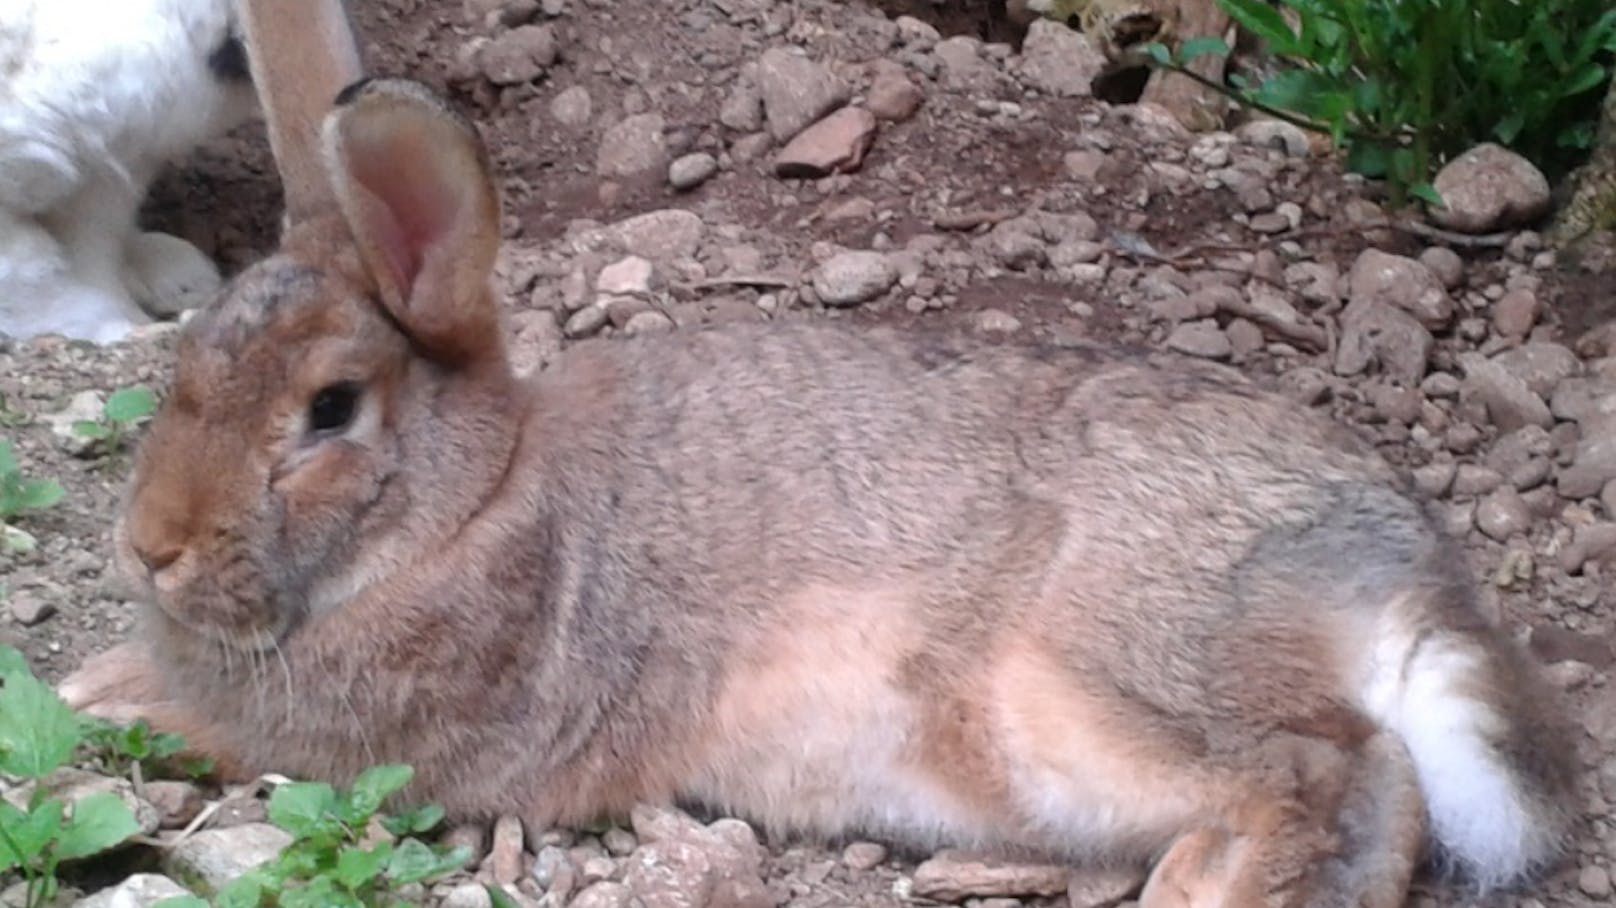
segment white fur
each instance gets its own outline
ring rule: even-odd
[[[141,306],[170,311],[204,300],[219,286],[218,270],[204,254],[177,238],[137,231],[136,210],[160,167],[252,117],[257,105],[249,85],[227,85],[209,70],[207,59],[229,33],[233,0],[0,0],[0,333],[23,337],[50,332],[104,342],[116,340],[150,318]]]
[[[1369,667],[1361,691],[1364,707],[1374,719],[1400,736],[1412,756],[1429,815],[1431,834],[1446,859],[1484,890],[1510,884],[1532,871],[1555,851],[1550,832],[1539,828],[1527,796],[1491,742],[1499,736],[1502,720],[1486,704],[1464,693],[1466,686],[1486,677],[1484,655],[1465,639],[1443,634],[1425,639],[1415,652],[1416,634],[1402,609],[1388,608],[1376,630]]]

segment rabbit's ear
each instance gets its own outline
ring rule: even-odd
[[[320,126],[339,91],[363,77],[363,65],[343,0],[233,0],[244,41],[249,67],[264,116],[273,156],[283,189],[285,208],[283,226],[298,224],[332,207],[331,186],[325,177],[320,148]]]
[[[336,198],[385,306],[409,336],[432,356],[459,363],[502,354],[497,309],[489,284],[499,245],[499,202],[484,147],[474,127],[428,89],[408,80],[390,79],[360,82],[342,93],[324,128],[327,166]]]

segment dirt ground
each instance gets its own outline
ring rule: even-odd
[[[540,359],[562,346],[579,289],[617,256],[588,241],[592,230],[665,208],[694,212],[704,227],[698,250],[658,291],[676,323],[726,318],[826,317],[911,326],[927,321],[986,336],[1081,336],[1166,347],[1181,324],[1213,315],[1196,307],[1219,288],[1266,288],[1311,323],[1339,331],[1348,273],[1364,248],[1417,257],[1428,250],[1416,237],[1362,226],[1374,209],[1374,193],[1323,159],[1221,137],[1189,136],[1145,109],[1028,91],[1013,75],[1021,33],[984,2],[776,0],[565,0],[561,2],[358,0],[353,5],[372,71],[411,76],[447,90],[476,115],[503,179],[508,257],[502,273],[523,347]],[[1412,396],[1392,388],[1383,369],[1344,374],[1329,350],[1222,312],[1212,317],[1234,349],[1217,354],[1326,408],[1368,433],[1396,464],[1434,476],[1433,490],[1468,541],[1478,579],[1504,620],[1544,659],[1581,720],[1586,814],[1573,859],[1530,894],[1498,896],[1494,905],[1565,906],[1605,903],[1616,853],[1616,691],[1610,683],[1616,633],[1616,595],[1599,560],[1573,564],[1561,557],[1578,528],[1611,520],[1612,488],[1574,499],[1557,494],[1552,480],[1572,459],[1561,419],[1528,454],[1512,460],[1503,439],[1514,429],[1456,388],[1462,354],[1495,354],[1530,341],[1575,351],[1578,376],[1614,379],[1602,330],[1611,311],[1610,277],[1554,263],[1526,235],[1505,248],[1454,249],[1456,317],[1434,332],[1428,366]],[[104,349],[49,340],[0,345],[0,393],[15,419],[4,427],[29,474],[56,477],[68,490],[64,503],[23,522],[41,544],[36,554],[0,563],[10,614],[0,609],[0,640],[18,645],[51,680],[128,632],[131,613],[107,564],[108,534],[128,459],[70,454],[46,419],[80,391],[166,385],[172,334],[156,330],[138,341]],[[883,59],[905,66],[925,96],[917,114],[882,126],[860,170],[816,180],[785,180],[771,173],[768,156],[737,160],[739,131],[721,123],[720,112],[746,67],[767,48],[797,44],[862,91]],[[250,126],[179,163],[159,182],[146,212],[150,226],[184,234],[233,272],[270,249],[279,218],[279,196],[261,127]],[[770,884],[792,906],[909,904],[893,887],[914,865],[902,859],[862,872],[838,864],[836,851],[806,843],[771,843]],[[597,151],[613,123],[647,110],[661,115],[665,157],[708,151],[721,167],[694,190],[673,189],[665,166],[638,177],[603,176]],[[843,309],[819,306],[801,288],[814,265],[844,247],[910,254],[916,268],[875,300]],[[497,88],[466,63],[477,44],[521,20],[553,28],[560,56],[533,80]],[[913,40],[893,20],[908,13],[941,34],[979,39],[980,70],[960,75],[937,65],[932,38]],[[1504,335],[1492,306],[1524,285],[1540,304],[1529,334]],[[1006,226],[1043,217],[1089,236],[1078,243],[1025,244]],[[589,112],[562,123],[554,108],[558,94],[587,91]],[[1473,904],[1443,888],[1421,888],[1416,905]],[[1300,225],[1270,233],[1254,229],[1270,211],[1294,216]],[[1544,460],[1544,477],[1516,481]],[[1520,494],[1496,503],[1501,482]]]

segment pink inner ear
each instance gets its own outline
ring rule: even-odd
[[[364,137],[370,141],[350,142],[349,157],[352,177],[378,204],[364,215],[373,240],[390,260],[401,296],[408,298],[426,259],[450,232],[459,213],[451,175],[441,166],[426,137],[378,131],[383,134]]]

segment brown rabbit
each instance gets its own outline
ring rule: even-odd
[[[335,204],[292,224],[278,253],[248,270],[183,329],[172,386],[141,448],[129,500],[115,530],[117,559],[149,606],[145,638],[98,657],[62,686],[71,703],[116,717],[144,715],[241,767],[340,781],[379,761],[415,766],[413,795],[469,820],[513,812],[536,826],[585,822],[641,802],[680,799],[749,817],[775,832],[873,835],[924,849],[946,844],[1034,851],[1073,861],[1154,862],[1144,906],[1400,906],[1423,853],[1481,889],[1518,884],[1558,859],[1571,824],[1569,739],[1530,665],[1478,612],[1464,560],[1373,450],[1342,426],[1217,367],[1085,346],[971,344],[935,335],[786,322],[578,344],[529,381],[513,377],[490,277],[498,243],[498,200],[475,128],[414,82],[377,79],[344,91],[325,124],[325,166]]]

